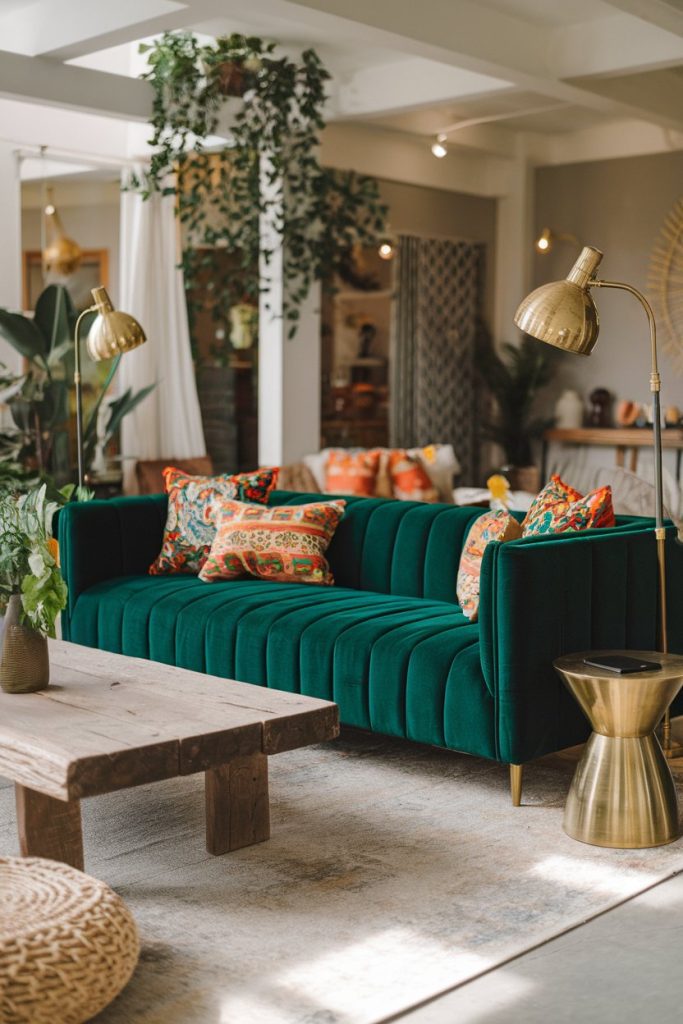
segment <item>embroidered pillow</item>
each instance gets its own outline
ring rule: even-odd
[[[153,575],[176,573],[199,573],[210,549],[216,529],[213,517],[214,504],[217,498],[228,498],[265,504],[277,480],[278,468],[263,469],[245,474],[208,477],[190,475],[173,467],[167,467],[164,471],[165,488],[168,495],[168,509],[161,552],[148,571]]]
[[[523,522],[523,537],[566,532],[574,532],[594,528],[610,527],[615,524],[611,487],[606,486],[591,492],[587,495],[574,500],[556,500],[536,509],[530,509]]]
[[[216,509],[217,531],[208,556],[200,573],[201,580],[233,579],[247,574],[274,581],[332,585],[334,580],[325,556],[325,552],[343,515],[346,503],[343,499],[309,504],[262,507],[223,499]]]
[[[326,471],[324,493],[331,494],[344,494],[368,497],[374,495],[380,460],[380,452],[376,450],[349,453],[342,450],[330,450]]]
[[[550,480],[533,500],[529,508],[523,524],[529,520],[535,518],[537,514],[551,504],[561,501],[575,501],[581,498],[582,494],[563,481],[559,474],[553,474]]]
[[[519,539],[522,535],[522,526],[509,512],[502,510],[488,511],[476,519],[469,532],[461,555],[457,579],[457,598],[464,615],[472,622],[477,621],[479,602],[481,565],[486,547],[492,541],[503,542]]]
[[[415,500],[433,503],[439,500],[439,494],[430,477],[417,457],[411,455],[403,449],[394,449],[389,452],[388,464],[393,496],[400,500]]]

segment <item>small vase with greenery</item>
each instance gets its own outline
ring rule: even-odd
[[[66,605],[67,589],[57,562],[57,546],[52,534],[52,521],[58,505],[47,498],[44,484],[21,496],[5,493],[0,499],[0,591],[7,601],[0,666],[0,684],[5,691],[26,693],[45,688],[49,682],[49,665],[47,637],[55,637],[57,617]]]
[[[533,415],[534,405],[539,392],[549,384],[554,374],[557,356],[554,350],[525,335],[519,345],[504,342],[499,355],[488,336],[480,337],[476,351],[476,364],[482,384],[495,401],[495,409],[492,416],[482,421],[481,432],[484,439],[498,445],[504,452],[505,464],[502,469],[514,490],[527,480],[527,486],[520,489],[538,489],[528,485],[538,474],[533,466],[532,442],[540,437],[554,421]],[[522,472],[531,469],[535,472]]]

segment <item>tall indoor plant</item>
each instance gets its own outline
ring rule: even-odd
[[[13,424],[0,430],[0,485],[4,476],[32,478],[54,478],[60,486],[73,477],[69,444],[70,390],[73,386],[74,358],[74,329],[78,314],[67,290],[63,286],[50,285],[39,295],[33,318],[0,309],[0,335],[24,358],[24,371],[15,375],[0,366],[0,388],[12,414]],[[84,432],[85,467],[87,471],[96,453],[98,412],[116,373],[120,356],[113,361],[91,409]],[[104,442],[111,440],[121,421],[153,388],[149,387],[134,393],[129,389],[111,404],[104,432]]]
[[[8,599],[0,662],[0,686],[8,692],[28,692],[45,688],[49,682],[48,636],[55,636],[56,619],[66,604],[67,589],[58,567],[56,544],[52,536],[52,520],[58,504],[47,499],[47,488],[44,484],[20,496],[7,492],[0,497],[0,593]]]
[[[298,61],[278,52],[274,43],[233,33],[205,45],[190,33],[169,33],[143,48],[150,68],[144,75],[154,88],[152,155],[149,175],[137,184],[147,196],[153,191],[177,194],[177,213],[185,230],[183,266],[191,316],[196,313],[191,297],[205,269],[211,267],[211,314],[229,330],[229,310],[246,295],[257,300],[259,293],[259,257],[267,268],[282,241],[285,279],[289,284],[284,313],[291,335],[295,333],[301,305],[315,279],[329,279],[355,244],[373,244],[384,231],[386,214],[375,179],[348,171],[340,172],[321,166],[319,152],[320,134],[324,126],[325,85],[330,76],[315,51],[306,49]],[[230,113],[230,145],[207,153],[207,138],[222,134],[221,119]],[[274,225],[273,240],[265,240],[260,229],[260,215]],[[215,261],[212,249],[223,249],[232,259]],[[176,174],[176,186],[168,185],[171,175]]]
[[[492,414],[481,422],[482,437],[503,449],[505,463],[503,469],[512,487],[534,491],[538,473],[533,465],[532,442],[541,436],[552,420],[534,415],[534,405],[539,392],[550,383],[555,371],[556,353],[549,348],[539,345],[525,334],[518,345],[503,343],[499,354],[495,349],[490,338],[486,335],[480,337],[476,351],[476,363],[483,386],[490,392],[495,404]]]

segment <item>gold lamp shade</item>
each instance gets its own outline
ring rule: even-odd
[[[45,245],[42,256],[45,273],[54,272],[61,275],[69,276],[77,270],[81,263],[83,254],[79,245],[72,239],[66,236],[59,214],[55,205],[53,190],[48,187],[47,192],[48,201],[44,208],[45,228],[47,234],[52,239]]]
[[[95,361],[109,359],[132,350],[147,341],[144,330],[134,317],[124,312],[116,311],[104,286],[91,290],[97,314],[88,334],[86,344],[89,355]]]
[[[597,340],[599,332],[599,319],[597,310],[589,290],[590,284],[602,259],[602,251],[586,245],[565,279],[544,285],[530,293],[519,306],[513,320],[521,330],[539,340],[576,354],[589,355]]]

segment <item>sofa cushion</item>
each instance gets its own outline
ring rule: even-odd
[[[334,580],[324,554],[344,513],[345,500],[340,499],[295,505],[262,507],[225,499],[216,504],[217,531],[205,563],[199,575],[205,582],[251,575],[276,582],[305,583],[320,585],[334,585]]]
[[[168,466],[163,473],[168,499],[167,516],[161,550],[148,571],[154,575],[179,572],[195,574],[199,572],[207,556],[216,530],[213,515],[213,507],[219,497],[265,504],[277,481],[278,468],[267,468],[244,474],[232,475],[226,474],[212,477],[192,476],[179,469]]]
[[[79,595],[71,622],[72,641],[249,682],[337,701],[343,723],[429,743],[495,756],[493,700],[482,677],[478,626],[467,623],[457,606],[445,601],[357,591],[341,587],[326,589],[252,579],[217,582],[209,588],[196,578],[178,575],[164,577],[132,576],[104,581]]]

